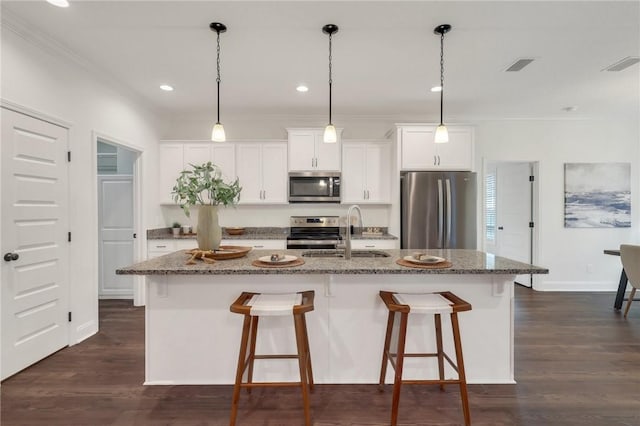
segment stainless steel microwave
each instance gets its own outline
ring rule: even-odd
[[[340,203],[340,172],[289,172],[289,202],[294,203],[321,202]]]

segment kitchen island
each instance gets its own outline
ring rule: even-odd
[[[387,311],[378,296],[380,290],[415,292],[451,291],[471,303],[473,310],[459,315],[468,383],[514,383],[513,346],[513,282],[515,275],[549,273],[546,269],[472,250],[427,250],[428,254],[443,257],[451,261],[452,267],[444,269],[420,269],[397,265],[396,260],[410,254],[416,250],[384,250],[390,257],[352,258],[303,257],[305,264],[289,268],[264,268],[252,266],[252,261],[270,254],[271,250],[253,250],[245,257],[208,264],[185,265],[189,255],[180,251],[117,270],[118,274],[146,275],[146,343],[145,384],[233,384],[243,317],[229,312],[229,306],[242,291],[261,292],[289,292],[315,290],[315,310],[307,315],[315,383],[377,383],[385,332]],[[291,317],[270,317],[262,319],[257,345],[258,353],[293,353],[295,346]],[[407,338],[407,350],[427,352],[435,345],[431,316],[410,315],[410,326]],[[256,363],[255,380],[287,380],[297,378],[297,365],[290,360]],[[418,364],[414,358],[405,362],[405,377],[437,374],[437,368],[428,361]],[[445,351],[453,354],[447,321],[444,317]],[[285,250],[280,253],[302,257],[302,251]]]

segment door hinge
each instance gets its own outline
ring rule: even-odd
[[[71,236],[71,232],[68,232],[68,242],[71,242],[72,240]]]
[[[529,222],[529,226],[530,228],[534,228],[534,222]]]
[[[68,162],[71,162],[71,151],[69,151],[68,150],[67,155]]]
[[[529,180],[530,182],[534,182],[535,178],[534,176],[529,176]]]
[[[72,322],[72,312],[68,312],[68,322]]]

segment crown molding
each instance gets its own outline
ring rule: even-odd
[[[162,112],[150,104],[130,87],[105,70],[64,44],[59,42],[47,34],[37,30],[14,13],[3,8],[0,18],[0,28],[11,32],[26,42],[60,59],[70,62],[89,74],[93,78],[99,82],[115,90],[142,108],[148,111],[157,118]]]

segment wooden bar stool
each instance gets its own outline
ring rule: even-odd
[[[246,388],[249,394],[252,387],[268,387],[301,386],[306,426],[310,426],[311,422],[308,391],[313,389],[313,377],[305,314],[314,309],[314,291],[304,291],[304,292],[284,294],[266,294],[243,292],[230,307],[231,312],[244,315],[244,320],[231,409],[230,425],[234,426],[236,421],[239,397],[241,388]],[[297,349],[297,354],[287,354],[259,355],[255,353],[259,316],[282,316],[293,315]],[[255,359],[298,359],[300,378],[300,382],[253,382],[254,363]],[[247,374],[247,380],[243,381],[245,370]]]
[[[450,292],[419,294],[396,293],[384,291],[380,291],[380,296],[388,309],[389,313],[383,353],[379,386],[382,392],[386,374],[387,362],[391,364],[395,371],[392,401],[391,426],[395,426],[397,423],[401,384],[439,384],[442,391],[445,384],[458,384],[460,389],[465,425],[470,426],[470,415],[462,350],[457,313],[471,310],[471,305]],[[405,345],[408,317],[409,313],[416,314],[434,314],[437,353],[405,353]],[[405,357],[438,357],[439,380],[402,380],[403,363]],[[450,313],[456,357],[456,364],[443,350],[441,320],[440,315]],[[397,337],[397,347],[395,352],[390,348],[394,329],[394,321],[397,314],[400,318],[399,330]],[[444,361],[445,359],[458,374],[458,379],[444,379]]]

